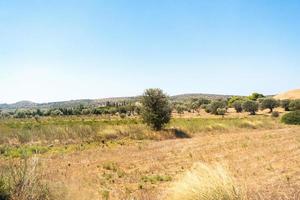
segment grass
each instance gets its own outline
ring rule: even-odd
[[[209,166],[202,163],[198,163],[194,165],[193,169],[187,172],[184,177],[174,184],[169,195],[168,200],[243,200],[240,190],[233,179],[223,167],[219,166]]]
[[[50,191],[46,183],[42,182],[42,174],[38,170],[38,160],[36,159],[26,160],[28,159],[23,159],[16,163],[1,167],[0,182],[0,199],[3,200],[53,200],[57,198],[53,195]]]
[[[78,117],[56,117],[42,118],[38,121],[31,119],[12,119],[0,120],[0,161],[1,171],[8,162],[17,161],[21,158],[38,156],[42,161],[46,176],[41,177],[42,182],[51,183],[51,187],[56,185],[65,187],[68,192],[68,199],[138,199],[149,199],[154,200],[163,199],[166,190],[170,187],[181,183],[185,176],[181,179],[178,175],[182,174],[196,162],[209,163],[224,163],[229,168],[223,171],[233,182],[237,195],[241,195],[237,185],[247,185],[245,192],[250,200],[258,198],[253,194],[257,194],[264,199],[278,199],[284,195],[284,199],[290,199],[294,193],[289,187],[299,188],[300,183],[297,178],[298,170],[295,160],[299,160],[299,129],[295,126],[288,126],[280,123],[280,119],[262,115],[256,116],[239,116],[204,118],[174,118],[165,129],[159,132],[154,132],[141,123],[138,118],[126,118]],[[214,173],[221,173],[221,167],[207,166]],[[236,181],[232,179],[227,170],[235,177]],[[0,187],[7,191],[5,183]],[[199,173],[194,171],[195,167],[189,173]],[[8,183],[4,178],[2,182]]]

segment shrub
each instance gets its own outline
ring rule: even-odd
[[[300,125],[300,111],[292,111],[292,112],[284,114],[281,119],[282,122],[286,124],[299,125]]]
[[[64,114],[59,110],[58,109],[56,110],[52,110],[50,114],[50,115],[55,116],[60,116]]]
[[[0,199],[3,200],[48,200],[55,199],[53,195],[51,195],[47,186],[47,185],[40,181],[41,175],[37,171],[37,159],[31,159],[29,163],[27,159],[22,159],[19,164],[8,166],[4,169],[2,165],[2,170],[0,176]]]
[[[120,118],[124,119],[126,116],[126,114],[125,113],[121,113],[120,116]]]
[[[218,108],[217,111],[217,115],[221,115],[224,116],[226,112],[226,109],[224,108]]]
[[[284,99],[286,100],[281,100],[280,105],[283,109],[284,108],[285,111],[289,111],[289,105],[291,101],[288,99]]]
[[[175,108],[177,113],[179,114],[183,114],[186,109],[187,108],[183,105],[179,104],[178,105],[177,104]]]
[[[180,180],[176,183],[173,186],[170,190],[170,194],[167,199],[172,200],[234,200],[241,200],[243,199],[240,191],[235,182],[231,177],[226,170],[225,170],[220,166],[210,167],[201,163],[196,163],[191,171],[187,172],[185,176]]]
[[[164,125],[170,121],[171,117],[171,109],[167,95],[163,93],[164,92],[160,89],[147,89],[143,94],[141,102],[143,106],[142,109],[142,117],[144,122],[148,125],[155,130],[161,130]]]
[[[213,101],[210,105],[209,103],[210,109],[210,113],[214,114],[218,114],[217,113],[218,108],[225,109],[226,109],[227,103],[224,101],[221,100],[217,101]]]
[[[279,117],[279,112],[277,111],[273,111],[271,115],[273,117]]]
[[[254,101],[250,100],[245,101],[242,105],[243,110],[247,111],[245,112],[250,112],[251,115],[255,115],[256,113],[257,110],[258,112],[258,103]]]
[[[291,101],[289,105],[289,109],[292,111],[300,110],[300,99],[295,100]]]
[[[278,107],[279,105],[278,101],[272,98],[266,98],[262,100],[261,104],[261,108],[262,110],[266,109],[270,109],[270,113],[272,113],[274,108]]]
[[[232,105],[234,109],[235,109],[237,113],[239,113],[243,111],[242,105],[243,101],[239,100],[238,100],[236,101],[232,104]]]

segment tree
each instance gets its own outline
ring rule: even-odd
[[[216,101],[210,102],[212,103],[208,105],[210,105],[210,112],[213,114],[218,114],[217,112],[218,108],[222,108],[226,109],[227,104],[226,101],[220,100]]]
[[[262,100],[261,104],[261,108],[262,110],[266,109],[270,109],[270,113],[272,113],[274,108],[278,107],[279,105],[278,101],[272,98],[266,98]]]
[[[289,105],[289,109],[292,111],[300,110],[300,99],[295,100],[291,101]]]
[[[282,108],[284,108],[285,111],[289,111],[289,105],[291,101],[288,99],[283,99],[285,100],[281,100],[280,104]]]
[[[243,110],[247,111],[245,112],[250,112],[251,115],[255,115],[256,113],[257,110],[258,112],[258,103],[254,101],[250,100],[245,101],[242,105]]]
[[[141,102],[143,106],[142,107],[142,117],[144,122],[148,125],[155,130],[161,130],[165,124],[169,122],[171,118],[171,112],[172,110],[169,101],[168,96],[160,89],[147,89],[142,96]]]
[[[249,96],[248,97],[249,100],[255,101],[260,98],[264,98],[266,96],[262,95],[264,94],[256,93],[257,92],[253,93]]]
[[[236,111],[238,113],[242,112],[243,110],[242,106],[243,102],[242,100],[236,100],[238,101],[234,101],[232,105],[233,107]]]
[[[233,106],[234,102],[243,100],[245,98],[237,96],[232,96],[228,101],[228,106],[231,107],[235,107]]]

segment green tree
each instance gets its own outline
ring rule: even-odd
[[[141,102],[143,106],[142,107],[142,117],[144,122],[148,125],[155,130],[161,130],[165,124],[169,122],[171,118],[171,107],[170,105],[168,96],[160,89],[147,89],[142,96]]]
[[[295,100],[291,101],[289,105],[289,109],[292,111],[300,110],[300,99]]]
[[[236,96],[232,96],[228,101],[228,106],[230,107],[234,107],[233,104],[234,102],[243,100],[243,97]]]
[[[278,101],[272,98],[266,98],[262,100],[261,104],[261,108],[262,110],[266,109],[270,109],[270,113],[274,111],[272,110],[280,105],[279,104]]]
[[[214,114],[218,114],[217,112],[218,108],[225,109],[226,109],[227,103],[227,102],[222,100],[218,100],[216,101],[210,102],[212,103],[208,105],[211,105],[209,106],[210,110],[210,113]]]
[[[264,94],[256,93],[257,92],[253,93],[249,96],[248,97],[249,100],[255,101],[260,98],[264,98],[266,96],[262,95]]]
[[[284,108],[285,111],[289,111],[289,105],[291,101],[288,99],[283,99],[285,100],[281,100],[280,104],[282,108]]]
[[[243,110],[247,111],[245,112],[250,112],[251,115],[255,115],[256,113],[257,110],[258,112],[258,103],[254,101],[250,100],[246,100],[248,101],[243,102],[242,106]]]
[[[238,113],[242,112],[243,110],[242,106],[243,102],[242,100],[236,100],[238,101],[234,101],[232,105],[233,107],[236,111]]]

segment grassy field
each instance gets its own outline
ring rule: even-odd
[[[170,192],[181,180],[185,180],[184,175],[197,163],[201,163],[206,166],[222,166],[235,183],[241,192],[244,199],[299,199],[300,183],[300,127],[283,125],[278,119],[266,115],[250,116],[244,115],[209,118],[205,116],[187,117],[183,116],[174,118],[164,131],[154,132],[141,123],[140,119],[136,118],[88,117],[60,117],[33,119],[8,119],[0,121],[0,162],[3,169],[28,157],[37,159],[41,178],[49,187],[49,191],[59,199],[88,199],[166,199],[170,196]]]

